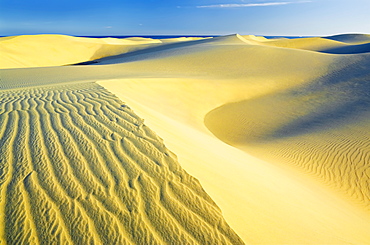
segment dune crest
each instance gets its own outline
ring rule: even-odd
[[[259,43],[269,46],[272,46],[286,48],[300,49],[330,54],[350,54],[369,53],[370,51],[369,44],[370,46],[370,35],[350,34],[341,35],[326,37],[311,37],[307,38],[287,39],[273,39],[266,42]]]
[[[104,57],[123,53],[147,47],[151,45],[160,44],[162,41],[147,38],[139,39],[133,39],[129,38],[125,39],[107,38],[87,38],[59,35],[30,35],[26,36],[4,37],[0,38],[0,53],[2,57],[0,61],[0,69],[11,68],[33,67],[56,66],[66,65],[88,61]]]
[[[370,40],[370,35],[368,34],[338,34],[340,35],[336,35],[325,37],[324,38],[328,39],[342,42],[346,43],[350,43],[359,44],[368,43]]]

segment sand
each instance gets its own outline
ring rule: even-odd
[[[46,35],[17,37],[0,39],[0,51],[7,59],[1,63],[1,73],[0,136],[1,144],[0,210],[1,214],[0,240],[4,243],[87,243],[232,244],[367,244],[370,240],[369,179],[370,141],[369,118],[370,36],[349,34],[329,37],[291,39],[267,39],[263,37],[233,35],[211,38],[186,38],[159,40],[137,38],[123,39],[94,39]],[[42,49],[37,57],[29,50]],[[87,65],[67,65],[83,62]]]
[[[160,40],[141,38],[132,39],[132,38],[121,39],[111,38],[85,38],[60,35],[38,35],[36,36],[28,35],[23,36],[5,37],[0,38],[0,52],[2,55],[0,62],[0,68],[12,68],[35,67],[58,66],[73,64],[92,60],[108,56],[120,54],[157,44],[161,44]]]
[[[92,243],[103,244],[242,244],[241,240],[230,228],[222,218],[221,211],[204,191],[197,180],[190,176],[181,168],[174,155],[166,149],[161,140],[143,124],[143,120],[136,116],[133,111],[105,89],[95,83],[87,83],[70,86],[58,86],[3,92],[1,98],[2,108],[8,111],[2,114],[1,160],[2,164],[1,187],[2,239],[9,243],[25,244],[34,243],[88,244]]]

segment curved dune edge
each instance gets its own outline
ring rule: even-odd
[[[180,42],[203,39],[205,38],[183,38],[163,39],[163,40],[147,38],[126,38],[122,39],[114,38],[88,38],[59,35],[28,35],[8,37],[0,37],[0,52],[2,57],[0,61],[0,69],[20,68],[31,67],[45,67],[67,65],[91,61],[105,57],[126,53],[147,48],[153,46],[159,46],[163,43]]]
[[[326,37],[313,37],[303,38],[289,39],[283,38],[263,40],[264,39],[259,39],[259,44],[276,47],[298,49],[313,51],[331,54],[345,54],[370,53],[370,35],[362,34],[345,34],[341,35],[338,35]],[[248,35],[245,39],[251,39]]]
[[[148,46],[161,44],[161,40],[147,39],[137,39],[95,38],[87,38],[59,35],[23,35],[25,36],[4,37],[0,38],[0,52],[2,55],[0,62],[0,69],[35,67],[60,66],[89,61],[100,58],[132,51],[138,49],[147,48]]]
[[[368,231],[370,224],[370,218],[369,214],[350,204],[335,193],[330,189],[323,188],[321,184],[296,171],[278,167],[273,162],[266,162],[251,156],[220,141],[204,130],[190,123],[179,120],[177,115],[178,107],[175,100],[171,105],[165,98],[164,86],[166,82],[170,91],[174,92],[180,98],[187,98],[189,90],[184,90],[181,95],[181,81],[166,78],[161,84],[160,79],[135,79],[102,81],[98,82],[119,97],[124,98],[141,117],[145,118],[147,124],[164,139],[165,144],[176,153],[182,166],[191,174],[200,180],[206,191],[220,207],[226,220],[246,243],[264,243],[275,244],[298,243],[310,244],[329,243],[345,244],[358,243],[366,243],[370,238]],[[152,96],[144,97],[143,90],[149,92]],[[180,84],[176,91],[170,84]],[[197,95],[196,90],[192,90],[194,99]],[[184,83],[193,81],[181,78]],[[156,81],[161,85],[155,86]],[[196,81],[201,84],[201,79]]]
[[[318,178],[327,185],[334,187],[346,195],[348,199],[359,204],[368,211],[370,206],[370,190],[368,186],[368,182],[370,175],[370,168],[368,164],[370,160],[370,128],[368,122],[370,118],[370,82],[370,76],[368,69],[370,63],[369,56],[360,56],[357,62],[345,66],[332,74],[318,78],[305,85],[251,99],[225,104],[209,112],[205,117],[205,124],[212,133],[225,142],[249,152],[258,151],[258,156],[263,157],[274,156],[285,164],[289,163],[302,170]]]
[[[183,170],[172,153],[166,149],[162,142],[131,109],[102,87],[94,83],[18,89],[0,93],[0,160],[1,164],[0,181],[0,244],[176,244],[245,244],[230,228],[222,217],[221,211],[204,191],[197,180]]]

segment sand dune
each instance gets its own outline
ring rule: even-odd
[[[322,52],[333,54],[353,54],[366,53],[370,53],[370,40],[368,43],[355,45],[346,46],[342,47],[338,47],[324,50]]]
[[[298,49],[314,51],[325,53],[334,54],[349,54],[366,53],[370,52],[369,46],[370,40],[370,36],[362,34],[348,34],[344,35],[340,35],[325,37],[313,37],[305,38],[289,39],[285,38],[269,39],[265,39],[260,37],[248,36],[243,37],[251,43],[270,46],[277,47],[293,49]]]
[[[370,35],[368,34],[339,34],[341,35],[337,35],[325,37],[324,38],[338,41],[346,43],[360,44],[364,43],[368,43],[370,40]]]
[[[0,53],[2,57],[0,61],[0,69],[9,68],[34,67],[55,66],[66,65],[88,61],[104,57],[123,53],[147,47],[154,44],[160,44],[162,41],[146,38],[138,39],[126,38],[128,39],[105,38],[100,39],[96,38],[86,38],[58,35],[32,35],[28,36],[16,36],[11,38],[5,37],[0,38]]]
[[[0,38],[0,53],[3,57],[0,61],[0,69],[13,68],[34,67],[57,66],[75,64],[94,60],[109,56],[117,55],[147,48],[153,46],[159,46],[163,43],[170,43],[205,39],[206,38],[194,37],[172,38],[166,39],[136,38],[126,38],[122,39],[112,38],[87,38],[58,35],[23,35],[25,36],[3,37]]]
[[[1,218],[0,241],[50,243],[58,239],[67,243],[89,243],[226,244],[332,244],[367,244],[370,240],[369,185],[369,106],[370,56],[367,52],[368,35],[350,35],[294,39],[267,39],[263,37],[233,35],[202,39],[185,38],[165,40],[133,38],[121,40],[77,39],[72,37],[52,36],[72,49],[80,45],[91,48],[71,56],[67,48],[59,64],[51,63],[48,48],[37,58],[31,54],[27,65],[34,68],[0,69],[1,106],[0,110],[1,170]],[[14,64],[22,66],[26,57],[8,50],[2,51],[12,57],[2,65]],[[94,60],[86,65],[43,67],[37,66],[79,63]],[[21,37],[3,39],[9,47]],[[42,45],[44,39],[40,36],[33,46]]]
[[[221,208],[224,216],[230,225],[243,239],[246,243],[255,244],[263,243],[270,244],[319,244],[332,243],[336,244],[359,243],[366,243],[369,238],[368,231],[370,224],[369,215],[350,205],[335,195],[321,187],[316,179],[313,183],[304,176],[301,171],[293,172],[277,167],[278,162],[268,162],[262,161],[222,143],[189,119],[185,115],[198,115],[197,105],[207,104],[209,97],[200,96],[200,93],[210,95],[214,88],[221,85],[217,82],[168,78],[166,79],[137,79],[104,81],[99,83],[126,100],[137,113],[145,116],[148,125],[164,138],[166,145],[176,153],[182,166],[191,174],[200,180],[205,189]],[[194,106],[188,108],[182,104],[189,104]],[[143,94],[145,90],[147,97]]]
[[[370,119],[370,93],[370,75],[367,70],[370,65],[370,59],[364,55],[359,61],[348,66],[329,76],[319,78],[306,86],[302,86],[278,93],[270,94],[253,99],[227,104],[213,110],[206,115],[205,123],[210,130],[223,141],[248,151],[248,146],[255,145],[260,147],[260,156],[274,155],[281,159],[303,169],[307,172],[321,178],[328,186],[336,186],[359,202],[368,210],[370,206],[370,190],[367,186],[370,155],[370,137],[367,133],[370,129],[367,123]]]

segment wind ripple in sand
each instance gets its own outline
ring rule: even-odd
[[[307,86],[299,87],[279,93],[271,94],[254,99],[247,100],[226,104],[211,111],[205,116],[205,124],[220,139],[243,150],[256,155],[272,162],[280,162],[284,167],[287,163],[296,169],[312,175],[326,185],[332,187],[354,202],[362,206],[366,211],[370,211],[370,190],[369,186],[370,174],[370,137],[369,133],[370,105],[369,93],[370,85],[367,69],[369,62],[366,58],[356,63],[318,80]]]
[[[317,177],[328,186],[333,187],[350,198],[369,212],[370,206],[370,189],[368,184],[370,177],[370,169],[369,165],[370,159],[370,141],[368,135],[364,134],[368,129],[358,124],[357,129],[361,129],[364,131],[350,129],[346,129],[348,132],[333,129],[324,134],[318,134],[306,135],[288,140],[278,140],[270,144],[263,144],[264,152],[260,148],[257,152],[266,156],[271,156],[275,159],[286,162],[305,171],[306,173],[311,174]],[[265,152],[268,148],[268,153]]]
[[[233,232],[223,219],[220,210],[204,191],[197,180],[190,176],[181,168],[173,154],[165,148],[162,142],[130,109],[111,94],[95,83],[79,85],[13,90],[0,93],[0,204],[1,220],[0,241],[12,244],[33,244],[37,243],[52,244],[228,244],[243,244],[239,237]]]

